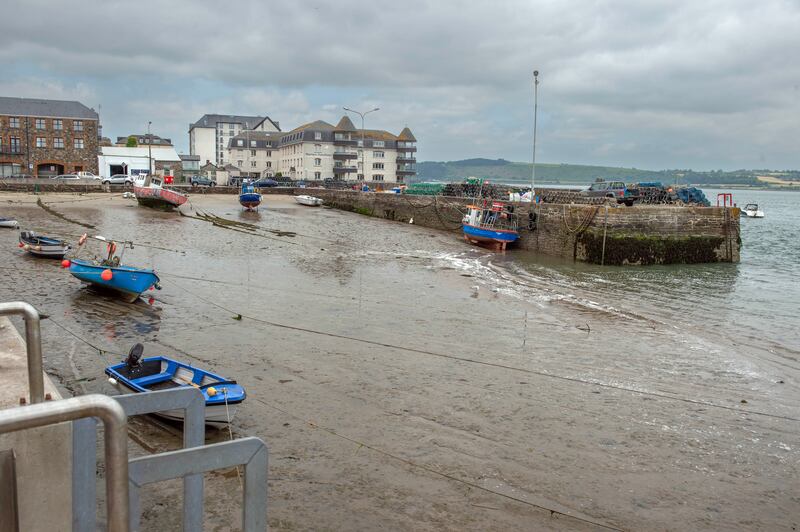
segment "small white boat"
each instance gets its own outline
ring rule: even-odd
[[[31,231],[22,231],[19,236],[19,247],[28,253],[40,257],[44,257],[63,258],[70,248],[66,242],[58,239],[39,235]]]
[[[295,201],[299,204],[309,206],[319,206],[323,204],[323,200],[319,198],[311,196],[305,195],[294,196]]]
[[[11,228],[17,228],[19,225],[17,221],[13,219],[7,218],[0,218],[0,227]]]
[[[759,209],[759,205],[752,203],[746,205],[741,211],[741,215],[744,216],[754,218],[763,218],[765,215],[763,211]]]

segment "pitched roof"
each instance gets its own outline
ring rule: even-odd
[[[200,155],[183,154],[179,154],[179,158],[183,161],[200,161]]]
[[[252,129],[265,120],[265,117],[258,116],[228,115],[214,114],[206,114],[196,122],[190,125],[190,130],[196,127],[215,128],[218,122],[229,123],[240,123],[247,129]]]
[[[411,131],[408,127],[405,127],[398,136],[397,138],[398,140],[411,141],[416,141],[416,139]]]
[[[269,117],[268,116],[256,124],[253,128],[254,129],[260,126],[263,122],[268,121],[275,127],[277,131],[281,131],[280,129],[279,122],[274,121]]]
[[[353,123],[348,116],[344,115],[334,129],[338,131],[357,131]]]
[[[364,135],[366,139],[377,140],[389,141],[393,141],[397,140],[397,136],[387,131],[383,130],[372,130],[368,129],[364,131]],[[358,135],[355,137],[358,138]]]
[[[99,116],[97,112],[76,101],[68,101],[11,97],[0,97],[0,115],[38,117],[71,118],[93,120],[99,120]]]
[[[318,120],[313,122],[307,123],[297,127],[289,132],[287,133],[293,133],[302,131],[310,129],[313,130],[332,131],[334,128],[334,126],[322,120]]]

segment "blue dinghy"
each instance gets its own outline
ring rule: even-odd
[[[240,204],[248,210],[252,210],[258,207],[262,200],[261,194],[257,192],[255,188],[252,184],[247,183],[242,185],[239,197]]]
[[[246,399],[245,389],[235,381],[216,374],[164,356],[149,357],[142,359],[143,345],[137,343],[132,348],[127,358],[122,363],[107,367],[105,371],[114,385],[124,392],[142,393],[179,387],[196,387],[203,393],[206,403],[206,424],[223,425],[229,423],[234,417],[239,405]],[[161,416],[177,420],[183,420],[184,414],[183,410],[161,412]]]

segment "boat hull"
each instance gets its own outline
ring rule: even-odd
[[[151,288],[159,282],[158,276],[151,270],[121,266],[117,267],[98,266],[83,260],[71,259],[69,269],[71,274],[83,282],[98,288],[115,292],[128,302],[133,302],[137,300],[140,294]],[[110,280],[105,280],[101,277],[104,270],[111,270],[112,276]]]
[[[70,248],[70,246],[64,242],[56,239],[35,235],[26,231],[20,234],[19,241],[23,250],[32,255],[44,258],[63,258]]]
[[[142,359],[140,365],[130,368],[125,362],[107,367],[104,372],[114,380],[114,386],[123,393],[146,393],[158,390],[188,387],[195,387],[202,392],[205,401],[205,421],[207,425],[220,426],[228,424],[234,418],[239,406],[246,398],[245,390],[241,385],[222,376],[167,357],[160,356]],[[184,421],[184,410],[168,410],[157,414],[162,417],[178,421]]]
[[[134,194],[139,204],[146,207],[166,210],[170,210],[183,204],[188,200],[187,196],[171,190],[161,188],[149,187],[142,187],[134,186]]]
[[[322,199],[310,196],[294,196],[295,201],[299,204],[307,206],[318,206],[322,205],[323,201]]]
[[[471,243],[481,245],[488,245],[502,249],[505,249],[508,244],[514,242],[518,239],[518,232],[511,230],[489,229],[466,224],[462,226],[465,239]]]
[[[262,201],[262,196],[257,193],[244,193],[239,195],[239,201],[241,205],[247,209],[254,209],[260,205]]]

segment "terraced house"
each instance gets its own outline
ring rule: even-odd
[[[0,97],[0,176],[29,175],[37,177],[50,177],[61,174],[82,171],[98,172],[98,141],[101,130],[98,113],[77,101],[67,101],[9,97]]]

